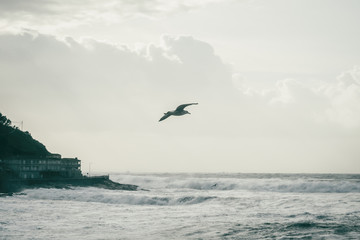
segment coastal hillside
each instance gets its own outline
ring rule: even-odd
[[[24,132],[19,129],[11,124],[11,120],[1,113],[0,114],[0,158],[6,158],[16,156],[30,156],[34,157],[45,156],[50,153],[43,144],[36,140],[32,138],[31,134],[28,132]]]
[[[0,197],[6,195],[29,188],[57,188],[82,187],[96,187],[114,190],[122,190],[133,191],[137,190],[138,186],[129,184],[123,184],[111,181],[108,175],[91,177],[82,175],[81,170],[81,161],[76,158],[61,158],[61,154],[51,154],[42,143],[32,138],[29,132],[24,132],[15,127],[7,117],[0,113]]]

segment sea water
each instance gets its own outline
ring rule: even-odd
[[[302,174],[138,174],[110,174],[111,179],[118,182],[139,185],[140,191],[124,191],[77,187],[69,189],[29,189],[17,194],[0,198],[0,239],[176,239],[360,239],[360,175]]]

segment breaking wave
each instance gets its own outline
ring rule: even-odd
[[[142,192],[136,193],[133,192],[129,194],[123,191],[101,190],[94,188],[76,188],[75,190],[69,189],[43,189],[38,189],[26,190],[22,196],[27,198],[41,200],[62,200],[69,201],[90,202],[112,204],[144,205],[157,205],[161,206],[184,205],[199,204],[206,201],[216,198],[217,197],[211,196],[157,196],[147,195]]]
[[[170,206],[199,204],[216,199],[219,201],[224,198],[238,198],[237,191],[241,197],[243,192],[268,192],[291,193],[360,193],[360,183],[359,179],[313,178],[302,177],[294,178],[280,177],[268,178],[248,178],[224,177],[220,175],[205,176],[187,175],[145,175],[118,174],[110,176],[112,180],[122,183],[129,183],[138,185],[142,189],[146,189],[150,191],[118,191],[94,188],[84,188],[78,187],[74,190],[70,189],[33,189],[25,190],[23,195],[17,196],[20,198],[26,198],[42,200],[60,200],[112,204],[143,205]],[[230,191],[233,193],[228,195],[226,191]],[[226,195],[219,194],[222,192]]]
[[[328,178],[324,179],[320,178],[266,178],[228,178],[212,176],[213,177],[197,177],[186,175],[169,176],[157,175],[114,175],[110,177],[115,181],[123,183],[129,183],[138,185],[142,188],[149,189],[158,189],[162,188],[169,189],[176,189],[213,190],[220,190],[224,191],[229,190],[237,190],[263,192],[302,193],[360,193],[360,179],[357,177],[353,179],[345,179]]]

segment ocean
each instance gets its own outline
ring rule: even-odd
[[[144,174],[121,173],[110,175],[110,179],[117,182],[138,185],[141,191],[125,191],[78,187],[67,189],[28,189],[14,195],[0,197],[0,239],[84,239],[88,240],[93,239],[337,239],[360,239],[360,175],[342,174],[231,174],[224,173],[194,174],[150,173]]]

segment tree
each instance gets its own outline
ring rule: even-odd
[[[3,116],[0,112],[0,125],[9,126],[11,125],[11,121],[4,115]]]

